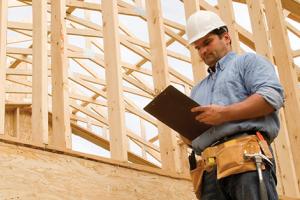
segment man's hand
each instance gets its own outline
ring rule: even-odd
[[[191,112],[199,112],[195,119],[200,122],[205,123],[211,125],[218,125],[223,123],[227,121],[225,113],[225,106],[216,105],[212,104],[212,105],[205,106],[201,106],[195,107],[191,109]]]
[[[196,120],[210,125],[219,125],[223,123],[232,121],[241,120],[247,120],[265,116],[275,111],[271,104],[270,104],[259,94],[253,94],[246,99],[241,102],[225,106],[217,105],[200,106],[192,108],[190,112],[198,112],[200,113],[196,116]]]

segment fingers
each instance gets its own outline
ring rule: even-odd
[[[209,117],[209,112],[208,112],[210,108],[209,106],[197,106],[199,107],[195,107],[191,109],[191,112],[201,112],[194,118],[198,121],[203,122],[202,120],[208,117]]]
[[[216,125],[222,123],[222,117],[219,111],[220,106],[214,105],[210,105],[206,106],[201,106],[195,107],[191,109],[191,112],[198,112],[198,113],[195,118],[195,120],[199,121],[199,122],[211,125]]]
[[[215,125],[219,124],[218,118],[217,120],[214,116],[208,115],[203,115],[201,114],[197,116],[196,117],[195,119],[200,122],[203,123],[210,125]]]
[[[191,110],[191,112],[203,112],[209,109],[209,106],[196,106],[198,107],[193,107]]]
[[[194,118],[199,121],[205,120],[204,119],[209,117],[211,115],[207,112],[203,112],[201,113]]]

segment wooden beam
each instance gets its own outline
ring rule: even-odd
[[[300,30],[298,29],[290,23],[291,22],[286,21],[286,25],[288,29],[289,30],[298,37],[300,37]]]
[[[300,55],[300,49],[298,50],[293,51],[293,57],[299,57]]]
[[[300,68],[295,64],[294,63],[295,66],[298,79],[299,83],[300,81]],[[300,88],[298,88],[298,92],[299,90]]]
[[[135,3],[137,7],[144,8],[145,7],[145,3],[144,0],[134,0]]]
[[[232,48],[235,52],[239,53],[241,52],[240,47],[238,35],[238,32],[236,26],[237,22],[236,24],[233,8],[233,5],[231,0],[218,0],[219,12],[222,19],[223,19],[229,30],[229,34],[231,35],[232,47]]]
[[[300,22],[300,4],[299,0],[281,0],[282,7],[285,9],[286,9],[291,12],[291,14],[295,16],[298,20],[296,21]]]
[[[0,101],[0,135],[3,135],[5,131],[5,82],[6,74],[5,76],[6,70],[6,53],[7,25],[7,14],[8,4],[7,0],[1,0],[0,3],[0,53]]]
[[[47,46],[48,42],[47,37],[47,1],[34,0],[32,1],[33,13],[33,46],[32,85],[32,139],[34,143],[41,144],[48,144],[48,82],[47,84],[48,76],[48,63]]]
[[[152,144],[146,141],[144,141],[138,136],[133,133],[129,130],[126,130],[127,134],[127,136],[135,142],[139,144],[146,145],[147,148],[146,149],[150,154],[158,160],[160,160],[160,156],[158,154],[159,150]],[[92,118],[97,121],[99,121],[102,127],[107,127],[108,125],[108,124],[107,120],[103,117],[102,117],[100,113],[95,109],[98,109],[93,107],[95,106],[90,106],[94,112],[95,112],[99,115],[94,114],[94,113],[89,111],[89,110],[78,105],[74,102],[71,102],[71,106],[77,109],[81,112]],[[86,119],[85,123],[87,121]]]
[[[53,145],[64,148],[71,148],[71,138],[70,121],[68,85],[68,74],[67,51],[67,39],[65,21],[66,10],[65,5],[65,1],[52,1],[51,6],[51,52],[52,86],[52,113],[53,141]]]
[[[251,33],[243,27],[237,24],[236,29],[237,27],[238,32],[238,36],[240,41],[241,42],[246,45],[254,51],[255,51],[255,47],[253,39],[253,37],[252,33]]]
[[[282,194],[283,195],[287,196],[300,197],[300,195],[297,183],[297,175],[295,170],[294,157],[292,153],[291,145],[290,141],[286,124],[285,116],[283,111],[281,108],[280,115],[281,123],[281,127],[278,136],[274,142],[275,151],[275,155],[277,163],[276,163],[279,170],[277,170],[279,176],[276,177],[280,180],[279,183],[281,184]]]
[[[6,53],[8,54],[12,54],[27,55],[32,55],[32,48],[23,48],[11,47],[7,47]]]
[[[27,5],[21,2],[15,1],[9,1],[8,4],[8,8],[12,8],[17,7],[27,6]]]
[[[16,107],[14,111],[13,117],[14,115],[13,123],[14,131],[13,135],[14,137],[19,139],[20,135],[20,107]]]
[[[282,8],[283,8],[289,11],[291,13],[287,16],[290,18],[297,21],[298,22],[300,22],[300,4],[299,0],[281,0]],[[232,0],[235,2],[242,3],[246,3],[246,0]]]
[[[269,39],[266,29],[266,22],[263,13],[263,9],[261,0],[247,0],[247,4],[249,13],[251,20],[251,24],[254,37],[255,48],[258,53],[266,57],[267,58],[271,59],[271,62],[273,62],[272,57],[272,53],[268,43]]]
[[[280,0],[264,0],[265,7],[266,7],[265,11],[271,38],[272,46],[276,64],[278,68],[279,76],[284,87],[286,96],[284,110],[286,118],[288,132],[291,144],[297,176],[298,181],[298,188],[300,188],[300,158],[298,154],[300,150],[300,106],[298,94],[297,83],[296,71],[293,65],[293,61],[292,54],[290,50],[286,28],[282,13],[282,8]]]
[[[164,32],[163,21],[160,2],[159,0],[146,0],[147,17],[147,21],[149,33],[150,48],[150,52],[152,64],[152,70],[154,82],[155,92],[157,94],[170,84],[168,75],[169,77],[167,58],[166,44],[164,38]],[[176,143],[176,137],[172,133],[171,129],[159,121],[158,124],[159,136],[162,166],[163,169],[173,171],[177,171],[178,163],[175,162],[175,153],[174,151]]]
[[[191,61],[193,72],[194,82],[196,83],[203,79],[206,76],[207,72],[206,70],[207,68],[204,62],[199,55],[197,50],[192,46],[189,46],[190,53],[191,57]],[[185,15],[186,19],[188,19],[190,15],[199,10],[200,8],[199,0],[184,0]]]
[[[111,158],[123,161],[128,161],[127,152],[127,143],[125,123],[125,110],[123,93],[122,86],[122,72],[121,68],[120,47],[120,40],[118,30],[118,15],[117,0],[103,0],[102,5],[103,13],[102,11],[103,23],[104,47],[105,72],[107,84],[108,109],[110,136],[110,141]]]
[[[279,182],[282,183],[282,190],[284,195],[291,196],[298,196],[299,194],[297,183],[296,175],[294,166],[293,159],[291,152],[290,143],[288,136],[288,132],[286,128],[286,123],[284,114],[282,108],[280,111],[280,118],[281,128],[278,137],[274,142],[274,146],[276,150],[277,166],[279,166],[278,175]],[[263,9],[261,0],[247,0],[247,3],[251,21],[254,38],[256,50],[256,52],[264,56],[269,59],[273,63],[273,57],[268,41],[269,41],[269,37],[267,33],[266,23],[265,18],[263,14]]]
[[[85,26],[89,29],[68,28],[67,27],[67,31],[68,35],[73,35],[89,37],[103,37],[102,34],[102,28],[96,24],[90,22],[73,16],[68,16],[68,19],[83,26]],[[135,46],[133,45],[137,45],[145,49],[145,48],[149,49],[149,45],[141,40],[135,37],[131,36],[131,37],[123,35],[120,35],[122,45],[134,52],[142,57],[146,58],[148,60],[150,59],[148,54]],[[27,30],[31,31],[33,29],[32,28],[31,24],[27,23],[13,22],[9,21],[7,26],[11,29],[16,30]],[[186,46],[186,41],[181,37],[182,36],[177,34],[169,28],[166,28],[166,32],[169,36],[174,38],[178,41],[185,46]],[[190,62],[190,58],[187,57],[183,55],[170,50],[168,50],[168,56],[187,62]],[[91,30],[90,28],[94,29],[95,30]]]
[[[69,7],[66,11],[67,14],[71,14],[76,8],[77,7]],[[78,0],[81,1],[85,1],[83,0]],[[67,1],[66,2],[67,4]],[[68,3],[69,3],[69,2],[68,1]]]
[[[72,131],[74,134],[79,136],[109,151],[110,151],[110,142],[108,141],[104,138],[100,136],[94,134],[88,130],[82,127],[81,127],[74,123],[71,123],[72,127]],[[130,152],[127,152],[128,158],[129,161],[135,163],[153,167],[157,168],[157,166],[150,162]]]
[[[67,28],[67,31],[68,35],[75,35],[89,37],[102,37],[102,32],[95,30],[90,29],[74,28]],[[32,31],[32,24],[30,23],[19,22],[9,21],[8,24],[8,28],[14,30],[21,30]]]
[[[70,106],[74,108],[88,116],[103,124],[107,126],[108,124],[108,123],[107,119],[97,113],[96,115],[95,112],[93,112],[89,109],[85,107],[83,107],[79,105],[75,102],[74,101],[70,101]]]
[[[86,10],[98,11],[102,11],[101,6],[99,3],[96,3],[84,2],[81,0],[80,1],[76,0],[66,0],[66,4],[69,8],[70,7],[67,11],[68,15],[69,14],[75,10],[77,8],[83,9]]]

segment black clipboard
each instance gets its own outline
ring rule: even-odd
[[[197,113],[193,113],[189,110],[194,107],[199,106],[199,104],[191,99],[187,96],[175,88],[174,86],[170,85],[152,100],[149,104],[144,107],[144,110],[149,113],[168,126],[179,133],[179,134],[183,136],[191,141],[193,140],[211,127],[211,125],[208,125],[195,120]]]

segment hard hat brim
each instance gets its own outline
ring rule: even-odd
[[[191,38],[188,40],[188,44],[190,45],[194,43],[196,41],[204,37],[210,33],[214,30],[227,25],[223,24],[225,23],[220,23],[218,26],[218,27],[209,28],[208,30],[204,31],[201,32],[195,35]]]

